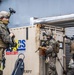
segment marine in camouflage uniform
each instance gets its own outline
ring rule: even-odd
[[[3,64],[4,53],[5,49],[8,49],[6,48],[10,45],[8,44],[13,44],[12,40],[12,36],[9,36],[12,34],[10,34],[8,26],[7,26],[9,22],[9,18],[8,17],[10,16],[9,12],[3,11],[1,11],[0,14],[0,75],[2,75],[3,69],[1,67],[2,62]],[[4,62],[5,62],[5,61],[4,60]],[[3,67],[4,67],[4,66],[3,65]]]
[[[70,47],[70,51],[72,55],[72,57],[70,61],[69,66],[69,68],[68,66],[69,70],[67,74],[68,75],[74,75],[74,38],[71,42]]]
[[[49,32],[51,33],[46,35],[47,39],[46,41],[42,43],[42,47],[39,47],[39,49],[44,51],[45,53],[44,57],[45,56],[46,57],[45,62],[46,63],[48,64],[48,68],[47,75],[58,75],[56,68],[56,60],[57,54],[59,51],[59,42],[54,39],[56,39],[56,35],[55,32],[52,36],[51,32]]]
[[[70,46],[70,52],[72,56],[71,57],[68,68],[67,75],[74,75],[74,34],[73,37],[69,38],[71,37],[65,36],[65,38],[69,40],[68,43]]]
[[[57,48],[60,49],[58,47],[56,48],[55,45],[59,46],[56,40],[51,36],[50,35],[48,39],[47,37],[49,44],[49,45],[46,51],[46,59],[50,58],[49,59],[48,64],[48,74],[46,75],[58,75],[56,69],[56,59],[58,51],[58,50],[54,50],[57,49]]]
[[[74,54],[72,54],[72,57],[70,61],[69,65],[68,69],[69,67],[69,70],[67,74],[68,75],[74,75]]]

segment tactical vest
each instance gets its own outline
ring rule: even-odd
[[[4,43],[1,37],[0,38],[0,47],[6,48],[7,46],[8,45]],[[4,25],[1,23],[0,21],[0,25]],[[1,35],[1,34],[0,33],[0,35]]]
[[[60,46],[58,41],[55,40],[55,39],[51,39],[53,40],[50,40],[50,44],[53,48],[53,50],[55,53],[59,53],[59,46]]]
[[[0,47],[6,48],[7,46],[2,40],[0,37]]]

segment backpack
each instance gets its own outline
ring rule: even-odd
[[[53,49],[55,53],[59,53],[59,49],[60,45],[58,41],[54,43]]]

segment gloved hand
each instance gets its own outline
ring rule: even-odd
[[[40,46],[38,49],[39,50],[44,50],[44,51],[48,49],[45,47]]]
[[[10,36],[11,37],[15,36],[14,33],[10,33],[9,37]]]

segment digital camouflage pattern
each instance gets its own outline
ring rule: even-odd
[[[41,40],[41,46],[43,47],[40,47],[40,52],[43,52],[41,55],[45,56],[46,60],[45,58],[45,63],[48,64],[47,75],[59,75],[57,74],[56,65],[56,61],[57,53],[59,53],[59,42],[55,40],[56,38],[56,33],[53,32],[52,34],[51,30],[47,30],[49,31],[45,30],[43,33],[43,37],[45,37],[47,37],[45,39],[43,38],[43,40]]]
[[[9,35],[10,34],[8,29],[7,25],[5,25],[1,23],[0,26],[0,47],[4,47],[5,48],[10,44],[12,44],[11,38],[12,39]]]
[[[46,51],[46,60],[49,56],[48,67],[48,75],[58,75],[56,69],[56,60],[57,54],[56,53],[58,52],[55,53],[54,47],[56,42],[56,40],[52,38],[51,40],[47,40],[49,41],[49,45]]]

